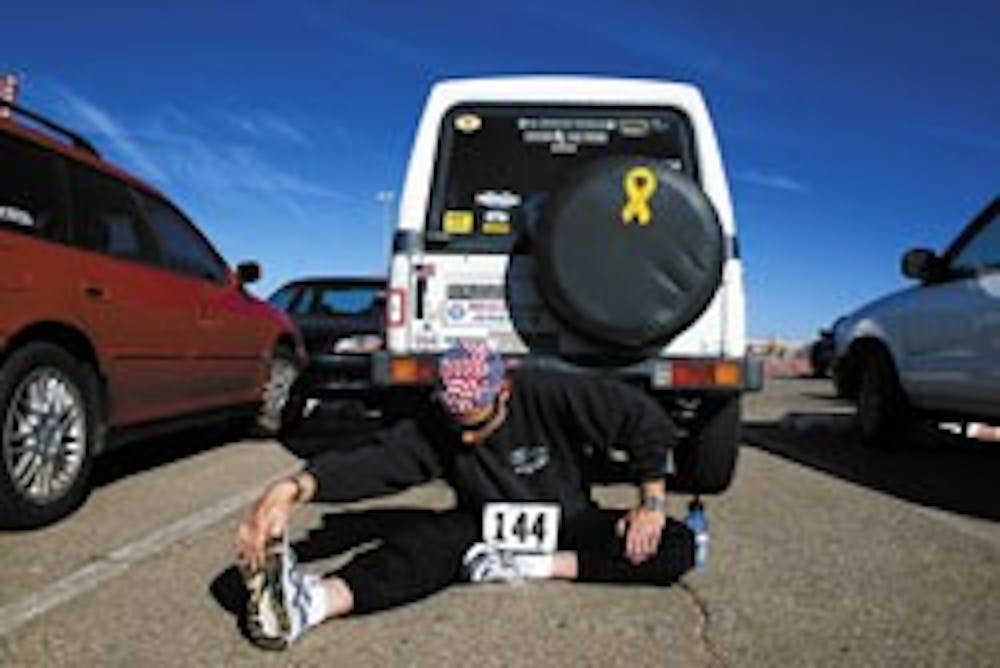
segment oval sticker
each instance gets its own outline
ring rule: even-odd
[[[464,133],[472,133],[478,131],[482,126],[482,119],[477,114],[467,113],[458,116],[454,121],[454,125],[456,129]]]

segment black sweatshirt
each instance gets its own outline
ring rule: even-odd
[[[429,402],[413,417],[373,434],[370,442],[350,451],[329,451],[310,461],[306,468],[318,481],[316,501],[348,501],[394,492],[436,478],[443,478],[455,489],[459,507],[477,513],[489,501],[549,501],[559,503],[568,517],[590,505],[590,472],[606,460],[609,447],[628,451],[637,482],[664,478],[667,449],[676,442],[676,432],[668,415],[650,396],[623,383],[593,376],[532,370],[512,371],[512,393],[505,421],[485,441],[477,445],[462,444],[459,433],[437,405]]]

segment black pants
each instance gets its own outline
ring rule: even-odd
[[[459,579],[462,558],[470,546],[481,539],[478,517],[459,510],[449,510],[417,520],[384,536],[380,546],[357,557],[337,574],[347,582],[354,595],[354,613],[365,613],[392,607],[420,599],[444,588]],[[656,555],[639,565],[633,565],[624,558],[624,539],[616,536],[615,525],[625,511],[593,508],[569,518],[564,518],[560,529],[559,549],[573,551],[578,555],[578,580],[582,582],[612,582],[666,585],[674,582],[693,566],[693,535],[683,523],[668,518]]]

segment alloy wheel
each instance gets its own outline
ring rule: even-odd
[[[4,463],[16,491],[24,497],[38,504],[51,503],[66,494],[78,476],[86,456],[87,427],[85,405],[79,388],[61,371],[52,367],[43,367],[33,371],[14,389],[4,418],[2,447]]]
[[[264,388],[262,414],[278,420],[290,398],[293,386],[298,375],[297,365],[291,360],[281,355],[276,355],[271,361],[268,378]]]

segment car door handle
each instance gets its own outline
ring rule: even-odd
[[[84,294],[89,298],[102,301],[107,299],[107,291],[101,286],[90,285],[84,287]]]

